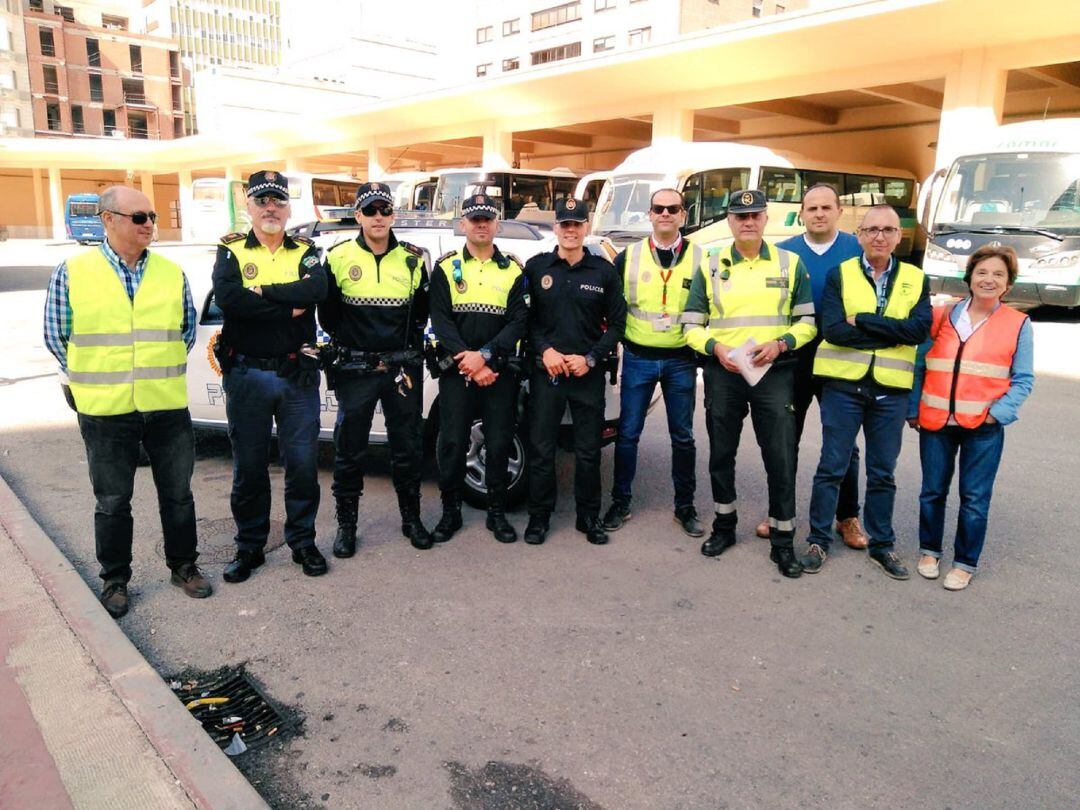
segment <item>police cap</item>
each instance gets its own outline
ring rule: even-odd
[[[357,208],[362,208],[368,205],[378,202],[384,202],[393,206],[394,200],[389,184],[376,182],[369,182],[360,185],[357,191],[355,206]]]
[[[249,176],[247,184],[247,196],[250,198],[254,197],[269,196],[288,201],[289,197],[288,178],[279,172],[271,170],[261,170],[253,173]]]
[[[767,210],[767,202],[763,191],[755,189],[739,190],[732,192],[728,208],[728,214],[740,214],[760,212]]]
[[[461,207],[463,216],[469,219],[480,218],[495,218],[499,216],[499,208],[495,200],[491,197],[485,194],[478,194],[470,196],[464,200]]]
[[[557,200],[555,208],[555,222],[570,221],[586,222],[589,217],[589,209],[584,201],[569,197]]]

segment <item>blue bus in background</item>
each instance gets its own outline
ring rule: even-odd
[[[74,194],[67,198],[65,210],[65,225],[68,238],[75,239],[79,244],[102,243],[105,238],[104,228],[98,212],[99,195],[95,193]]]

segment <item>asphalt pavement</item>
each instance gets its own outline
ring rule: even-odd
[[[822,573],[792,581],[780,577],[752,528],[766,511],[764,474],[749,426],[739,455],[740,531],[737,547],[712,561],[672,523],[668,448],[662,412],[653,413],[643,437],[633,520],[604,547],[590,546],[573,528],[571,456],[559,458],[560,504],[545,546],[499,545],[482,527],[482,514],[466,509],[466,529],[444,546],[418,553],[401,537],[384,455],[377,458],[361,505],[361,551],[320,578],[304,578],[281,544],[281,470],[274,467],[273,553],[247,584],[226,585],[219,576],[231,552],[228,444],[208,437],[201,442],[194,482],[204,565],[218,590],[210,600],[189,600],[168,583],[150,474],[141,469],[136,483],[133,611],[118,624],[160,674],[245,663],[271,696],[304,716],[303,733],[275,751],[253,752],[249,772],[271,807],[396,808],[1074,807],[1080,791],[1080,729],[1075,536],[1080,428],[1076,319],[1054,313],[1036,324],[1036,342],[1067,347],[1043,363],[1032,398],[1008,433],[981,571],[967,592],[947,593],[938,582],[889,580],[861,554],[836,545]],[[0,293],[0,415],[0,472],[85,580],[96,590],[91,497],[81,440],[57,389],[50,358],[40,345],[41,288]],[[913,568],[917,548],[918,437],[908,431],[897,473],[897,548]],[[802,447],[798,513],[805,515],[821,430],[813,412]],[[319,544],[328,553],[333,531],[329,467],[323,465]],[[708,515],[707,442],[699,408],[698,508]],[[438,519],[438,492],[430,471],[424,483],[424,517]],[[604,453],[604,487],[610,486],[610,452]]]

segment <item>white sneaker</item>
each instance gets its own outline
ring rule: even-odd
[[[925,555],[920,560],[917,569],[918,573],[925,578],[930,580],[937,579],[939,575],[939,559]]]
[[[954,568],[949,571],[943,582],[943,587],[948,590],[957,591],[965,589],[970,583],[972,576],[969,572]]]

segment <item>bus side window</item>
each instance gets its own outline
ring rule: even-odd
[[[798,173],[793,169],[768,169],[762,168],[761,183],[768,202],[801,202],[802,196],[802,190],[799,183]]]
[[[698,230],[701,226],[701,192],[702,174],[696,174],[689,177],[685,183],[682,191],[684,203],[687,212],[686,221],[683,231],[688,234]]]
[[[703,174],[701,213],[701,225],[704,226],[723,219],[726,215],[731,188],[732,170],[729,169],[707,171]]]

